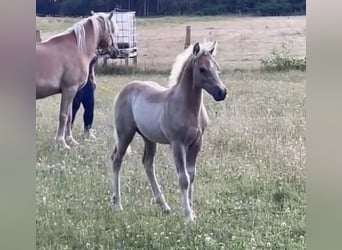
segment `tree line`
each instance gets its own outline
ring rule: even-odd
[[[36,11],[37,15],[50,15],[54,16],[58,15],[67,16],[89,16],[90,10],[107,12],[115,8],[132,10],[135,11],[137,16],[149,16],[172,15],[210,15],[233,14],[239,14],[243,15],[247,14],[258,15],[283,15],[306,14],[306,0],[36,0]]]

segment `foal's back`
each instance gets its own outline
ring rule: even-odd
[[[118,131],[127,130],[133,131],[133,129],[143,135],[146,139],[163,144],[168,144],[169,142],[161,130],[159,121],[164,108],[169,89],[162,86],[155,82],[149,81],[134,81],[127,84],[118,95],[115,105],[115,123]]]

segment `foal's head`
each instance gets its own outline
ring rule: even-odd
[[[220,101],[225,99],[227,91],[220,78],[218,75],[218,65],[213,57],[216,53],[217,45],[216,41],[209,46],[205,46],[201,49],[199,43],[194,44],[192,53],[194,57],[193,64],[193,77],[194,83],[201,88],[205,89],[216,101]]]
[[[100,12],[97,13],[93,11],[92,10],[90,15],[95,16],[101,20],[102,22],[103,27],[99,37],[99,41],[98,48],[97,48],[100,54],[108,54],[112,57],[115,57],[118,53],[118,48],[116,44],[114,42],[114,37],[117,33],[118,31],[118,27],[116,23],[113,19],[114,11],[111,11],[109,14]]]

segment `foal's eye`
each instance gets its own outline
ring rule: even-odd
[[[205,73],[206,71],[206,69],[202,67],[201,66],[200,71],[201,73]]]

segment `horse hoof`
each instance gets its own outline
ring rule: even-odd
[[[63,144],[60,145],[60,146],[65,149],[70,150],[71,149],[70,146],[65,143]]]
[[[162,208],[162,212],[165,214],[170,214],[171,213],[171,209],[167,204],[166,206]]]
[[[187,216],[185,220],[186,224],[189,224],[194,223],[195,219],[193,217],[189,216],[188,217]]]
[[[197,216],[193,213],[195,212],[191,212],[190,214],[186,216],[186,220],[185,218],[186,223],[191,223],[195,221],[196,217]]]
[[[122,211],[123,209],[121,204],[112,204],[112,211],[115,212]]]
[[[70,146],[65,142],[64,138],[58,137],[55,138],[55,139],[58,145],[61,146],[61,147],[69,150],[70,148]]]
[[[66,141],[70,144],[76,146],[80,144],[73,138],[74,137],[69,136],[67,138],[66,136]]]

